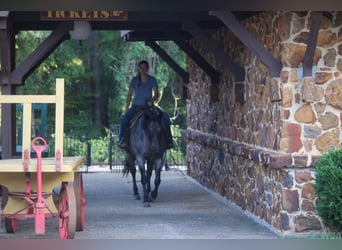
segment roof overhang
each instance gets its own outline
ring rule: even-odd
[[[208,1],[188,0],[175,0],[171,1],[163,0],[117,0],[113,1],[103,0],[91,0],[73,1],[67,0],[51,1],[31,0],[23,2],[22,0],[2,0],[0,4],[0,9],[5,10],[21,10],[26,11],[39,10],[98,10],[102,9],[113,10],[138,11],[221,11],[225,10],[230,11],[269,11],[276,10],[299,11],[326,11],[341,10],[341,1],[331,0],[321,1],[323,0],[286,0],[288,1],[280,0],[237,0],[212,0]]]

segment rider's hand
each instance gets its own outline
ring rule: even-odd
[[[149,107],[153,106],[153,101],[149,100],[146,101],[147,106],[151,106]]]

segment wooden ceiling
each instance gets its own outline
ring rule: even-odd
[[[211,0],[207,1],[191,0],[174,0],[170,1],[162,0],[115,0],[111,1],[105,0],[84,0],[80,1],[64,0],[52,1],[30,0],[25,1],[19,0],[0,0],[0,10],[9,10],[15,17],[14,30],[52,30],[57,27],[58,21],[40,21],[40,11],[55,10],[122,10],[128,12],[128,19],[124,21],[90,21],[93,30],[122,30],[131,32],[123,32],[124,39],[128,41],[161,40],[173,40],[167,33],[169,31],[177,31],[187,38],[192,36],[181,28],[184,21],[190,21],[196,23],[202,30],[216,30],[224,25],[216,16],[210,16],[209,11],[229,11],[233,13],[238,20],[242,20],[254,14],[266,11],[282,10],[291,11],[335,11],[342,10],[342,1],[332,0],[271,0]]]
[[[127,20],[103,20],[97,21],[91,18],[89,21],[93,30],[121,30],[123,38],[127,41],[141,41],[152,40],[156,41],[173,40],[173,37],[169,37],[171,32],[176,32],[182,35],[184,39],[188,39],[192,36],[181,28],[184,21],[191,21],[196,23],[202,30],[215,30],[221,28],[224,24],[216,16],[210,16],[208,11],[178,11],[174,12],[168,11],[143,11],[129,11],[127,14]],[[46,21],[41,19],[41,11],[11,11],[10,14],[13,18],[13,27],[16,32],[23,30],[54,30],[61,21],[59,20]],[[259,13],[259,12],[248,11],[250,12],[233,12],[233,13],[239,21]]]
[[[280,0],[209,0],[205,1],[195,0],[114,0],[84,0],[80,1],[66,0],[51,1],[31,0],[21,1],[23,0],[0,0],[0,10],[32,11],[33,10],[39,11],[46,10],[114,10],[137,11],[216,11],[269,11],[276,10],[299,11],[327,11],[342,10],[342,2],[338,0]]]

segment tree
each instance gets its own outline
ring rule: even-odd
[[[126,96],[130,79],[137,74],[137,65],[140,60],[148,60],[150,67],[150,73],[155,76],[158,82],[161,95],[160,105],[171,117],[175,123],[183,123],[185,119],[179,119],[185,112],[185,103],[180,101],[181,91],[180,79],[173,70],[164,62],[147,46],[140,42],[129,43],[122,40],[118,31],[105,31],[93,32],[89,40],[83,41],[68,40],[62,43],[27,79],[24,85],[18,88],[18,94],[55,94],[55,79],[59,77],[65,78],[65,132],[79,131],[95,127],[100,129],[119,122],[124,111]],[[42,42],[50,33],[45,31],[22,31],[17,35],[16,44],[16,60],[18,64]],[[185,55],[171,42],[159,42],[161,46],[183,67],[185,66]],[[52,128],[54,125],[54,106],[48,112],[48,123]]]
[[[17,94],[55,94],[55,78],[65,78],[65,125],[66,129],[72,125],[86,126],[90,125],[85,114],[89,112],[89,100],[88,96],[90,92],[89,87],[89,80],[91,73],[88,69],[86,62],[87,48],[71,40],[61,44],[26,80],[23,86],[17,88]],[[30,53],[48,36],[50,32],[42,31],[22,31],[17,35],[16,44],[16,62],[18,64]],[[54,126],[54,107],[48,104],[48,116],[47,125],[48,129]],[[51,134],[53,132],[48,130]]]

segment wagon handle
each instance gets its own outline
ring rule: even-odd
[[[42,152],[47,148],[47,144],[46,140],[42,137],[36,137],[32,140],[32,144],[31,145],[34,150],[37,154],[38,157],[38,153],[40,156]],[[40,142],[39,141],[43,144],[36,144],[36,142]]]
[[[42,151],[44,151],[47,147],[47,143],[45,139],[41,137],[37,137],[33,139],[31,144],[33,149],[35,150],[37,157],[37,202],[35,205],[35,230],[36,234],[44,234],[45,232],[45,216],[44,212],[45,204],[43,200],[42,193]],[[36,142],[40,143],[41,144],[36,144]]]
[[[43,152],[46,148],[47,146],[47,143],[45,139],[41,137],[37,137],[32,140],[32,144],[31,145],[34,150],[35,150],[37,157],[37,187],[38,199],[38,203],[42,203],[42,161],[42,150]],[[44,144],[36,144],[36,142],[40,142],[39,141],[43,143]]]

